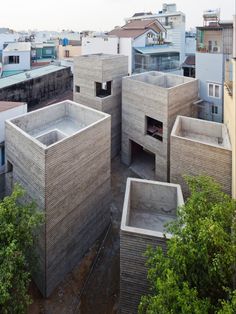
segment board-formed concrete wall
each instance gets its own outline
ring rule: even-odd
[[[147,270],[146,263],[147,259],[144,255],[148,246],[155,247],[162,247],[163,251],[166,251],[166,242],[172,236],[168,233],[164,236],[165,227],[162,221],[167,222],[175,219],[177,206],[183,206],[183,199],[181,189],[179,185],[129,178],[127,181],[125,197],[122,218],[120,236],[120,307],[121,313],[134,314],[138,313],[138,306],[142,296],[149,293],[149,285],[147,279]]]
[[[110,116],[105,114],[69,101],[61,103],[38,110],[21,117],[9,121],[6,125],[6,160],[13,165],[13,182],[18,182],[25,188],[30,199],[35,200],[38,206],[45,214],[45,223],[41,234],[38,248],[39,254],[39,270],[35,277],[36,283],[44,296],[48,296],[69,271],[79,262],[85,253],[102,233],[109,223],[110,217],[109,205],[110,185]],[[58,138],[58,142],[47,146],[41,143],[43,130],[49,126],[53,130],[55,120],[55,128],[61,127],[60,131],[69,132],[63,139]],[[71,133],[68,117],[72,121],[71,127],[80,126],[78,131]]]
[[[198,175],[205,175],[211,177],[221,184],[224,191],[229,194],[231,193],[232,171],[232,152],[227,129],[225,125],[218,123],[184,117],[177,117],[171,136],[170,178],[171,182],[180,184],[182,188],[184,196],[187,197],[189,193],[188,189],[183,177],[185,175],[189,175],[193,176]]]
[[[123,78],[122,87],[122,160],[126,165],[130,165],[132,160],[131,141],[133,141],[141,146],[145,149],[155,154],[155,179],[162,181],[169,181],[169,147],[170,135],[176,116],[180,113],[187,116],[193,116],[195,113],[193,106],[193,102],[197,100],[198,96],[198,81],[194,79],[174,75],[166,74],[159,72],[148,72]],[[150,117],[163,123],[163,140],[162,142],[155,138],[147,135],[146,128],[146,116]]]
[[[104,112],[111,115],[111,156],[112,158],[120,152],[121,146],[121,90],[122,78],[128,74],[128,57],[120,55],[92,54],[94,55],[87,55],[78,57],[74,59],[74,101]],[[112,80],[111,95],[104,98],[96,97],[96,87],[95,82],[108,82]]]
[[[0,100],[7,101],[26,102],[29,109],[43,101],[44,101],[61,94],[66,91],[71,89],[72,83],[72,76],[71,71],[69,67],[61,68],[58,67],[58,70],[51,73],[45,74],[39,77],[26,79],[25,81],[1,88],[0,89]]]

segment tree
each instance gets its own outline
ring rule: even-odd
[[[38,211],[33,203],[25,204],[24,205],[19,202],[24,195],[23,189],[18,185],[16,185],[11,196],[5,197],[0,203],[0,313],[25,313],[30,300],[28,293],[28,288],[30,280],[30,275],[31,263],[34,253],[34,245],[37,234],[37,230],[43,218],[42,214]]]
[[[211,178],[200,176],[186,178],[191,194],[184,206],[177,210],[177,218],[175,222],[171,223],[167,226],[167,230],[173,235],[167,244],[167,251],[165,255],[161,248],[154,249],[149,248],[146,254],[148,258],[148,277],[151,287],[151,294],[142,297],[139,307],[139,313],[178,314],[176,313],[189,314],[203,314],[207,313],[230,314],[236,313],[235,269],[236,261],[236,229],[235,216],[236,202],[227,195],[222,192],[220,186],[211,179]]]

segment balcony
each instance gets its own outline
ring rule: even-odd
[[[214,46],[202,44],[200,43],[201,44],[197,44],[197,52],[208,53],[222,53],[222,51],[221,46],[217,45]]]

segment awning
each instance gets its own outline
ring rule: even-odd
[[[170,46],[168,45],[153,45],[155,46],[138,47],[134,47],[135,50],[142,54],[151,54],[168,53],[179,53],[179,51],[177,51]]]

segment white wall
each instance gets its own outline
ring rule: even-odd
[[[128,56],[128,72],[130,76],[132,73],[132,54],[133,50],[132,49],[133,43],[133,39],[131,38],[120,38],[120,54],[123,55]]]
[[[186,37],[185,40],[185,54],[188,55],[195,54],[196,52],[196,41],[195,37]]]
[[[27,105],[26,103],[21,105],[5,111],[1,112],[0,113],[0,143],[5,141],[5,121],[9,119],[14,118],[17,116],[27,113]],[[5,168],[4,166],[1,166],[2,165],[1,154],[1,147],[0,149],[0,174],[4,172]]]
[[[4,49],[2,55],[3,65],[3,69],[4,71],[19,70],[30,70],[31,66],[31,51],[15,51],[17,52],[11,51],[4,51]],[[19,56],[19,64],[5,64],[5,57],[9,57],[7,56]]]
[[[0,142],[3,142],[5,139],[5,121],[9,119],[15,118],[17,116],[21,115],[25,113],[27,113],[27,105],[26,103],[21,105],[5,111],[1,112],[0,113]]]
[[[110,54],[117,54],[117,52],[119,40],[117,37],[85,37],[83,38],[82,39],[82,55],[99,53]]]
[[[0,50],[3,50],[3,45],[6,43],[12,42],[16,42],[18,40],[19,36],[20,35],[16,33],[14,34],[6,34],[2,33],[4,34],[0,34]]]

